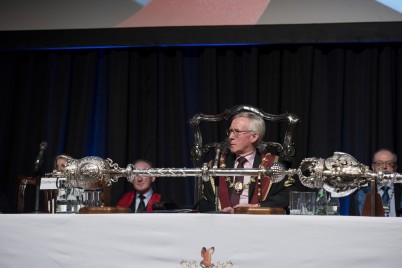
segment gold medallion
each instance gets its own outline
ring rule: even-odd
[[[241,182],[236,182],[234,186],[234,188],[236,192],[237,193],[241,193],[243,190],[243,183]]]

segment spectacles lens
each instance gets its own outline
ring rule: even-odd
[[[239,136],[240,132],[243,132],[236,129],[229,129],[227,130],[227,134],[229,137],[232,133],[234,136]]]
[[[229,129],[226,132],[229,137],[232,134],[237,137],[241,135],[240,134],[252,132],[248,130]]]
[[[395,163],[391,162],[374,162],[374,164],[378,167],[385,167],[383,166],[389,167],[393,167]]]

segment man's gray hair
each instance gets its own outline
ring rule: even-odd
[[[249,119],[250,121],[249,130],[259,134],[259,139],[257,140],[257,144],[262,140],[265,134],[266,128],[264,119],[261,116],[251,112],[240,112],[233,117],[233,119],[240,117],[244,117]]]
[[[373,154],[372,162],[375,162],[375,157],[377,153],[382,152],[387,152],[391,153],[394,159],[394,163],[397,163],[397,155],[392,151],[388,149],[382,148],[384,149],[381,149],[377,151]]]

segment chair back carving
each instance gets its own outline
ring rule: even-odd
[[[272,151],[283,159],[291,161],[295,154],[295,149],[293,141],[293,134],[296,127],[300,120],[296,115],[287,112],[279,115],[271,114],[267,113],[260,109],[249,105],[239,105],[228,109],[219,114],[213,115],[208,115],[200,113],[193,116],[189,121],[189,122],[194,134],[194,143],[191,150],[192,161],[195,167],[201,167],[203,163],[203,157],[218,146],[222,147],[226,140],[204,144],[203,143],[203,137],[201,131],[201,123],[203,122],[208,123],[226,121],[241,112],[252,112],[262,117],[267,122],[282,122],[286,123],[286,126],[282,142],[261,141],[258,146],[259,151]],[[195,194],[200,196],[201,180],[199,177],[197,187],[199,192]]]
[[[25,201],[25,197],[26,189],[27,185],[31,185],[35,186],[36,184],[36,179],[32,177],[19,176],[17,179],[18,187],[17,212],[19,213],[23,213],[24,211]]]
[[[26,195],[26,191],[27,185],[37,186],[36,185],[36,178],[32,177],[20,176],[17,178],[18,188],[17,213],[24,213],[25,199]],[[43,207],[42,205],[41,211],[47,213],[54,213],[55,211],[55,206],[57,199],[57,190],[40,190],[43,194]]]

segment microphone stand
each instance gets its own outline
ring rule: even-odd
[[[35,208],[34,213],[44,213],[39,210],[40,204],[40,187],[41,179],[40,172],[35,172],[35,174],[34,176],[36,180],[36,186],[35,203]]]
[[[218,212],[219,210],[219,195],[218,191],[219,187],[219,177],[214,177],[215,183],[215,211]]]
[[[40,196],[41,172],[41,168],[43,161],[43,154],[47,147],[47,142],[43,141],[40,145],[40,151],[37,158],[35,162],[34,169],[34,176],[36,180],[36,184],[35,203],[35,209],[33,213],[39,214],[40,213],[44,213],[40,211]]]
[[[218,212],[219,210],[219,195],[218,191],[219,187],[219,177],[215,176],[214,178],[215,192],[215,211]],[[221,150],[220,146],[217,146],[216,150],[216,154],[213,167],[214,169],[218,168],[218,166]]]

